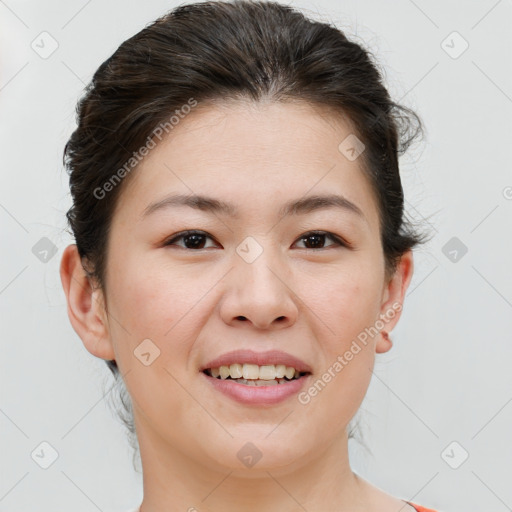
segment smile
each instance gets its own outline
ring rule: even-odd
[[[286,376],[279,378],[264,379],[256,378],[245,379],[242,372],[242,377],[236,378],[231,378],[231,365],[223,367],[204,370],[198,375],[202,375],[206,383],[216,396],[224,396],[240,404],[250,406],[267,407],[274,406],[298,394],[305,386],[312,376],[309,372],[298,372],[292,367],[284,367],[293,369],[294,374],[291,379]],[[256,366],[256,368],[249,368],[249,376],[256,374],[256,369],[261,370],[257,365],[246,365],[250,367]],[[264,375],[271,376],[270,369],[263,368]],[[274,373],[281,375],[283,370],[275,368]],[[220,373],[221,368],[224,376],[229,369],[229,375],[223,378]],[[213,373],[217,374],[217,370],[219,375],[213,378]],[[235,369],[234,375],[239,375]],[[290,369],[288,375],[292,374]],[[240,364],[243,370],[244,365]]]
[[[280,385],[299,378],[309,373],[307,372],[300,372],[293,367],[284,365],[263,365],[235,363],[228,366],[223,366],[205,369],[204,373],[209,376],[221,380],[232,380],[240,384],[251,386],[265,386]]]

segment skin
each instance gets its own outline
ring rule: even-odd
[[[65,248],[61,263],[61,277],[67,300],[70,321],[89,352],[99,358],[116,360],[132,399],[143,468],[144,499],[141,512],[200,510],[212,512],[278,511],[395,512],[414,509],[353,473],[349,465],[346,427],[357,411],[369,387],[376,354],[388,351],[393,343],[381,332],[370,338],[354,358],[306,405],[299,403],[295,395],[273,406],[242,405],[215,391],[199,372],[200,365],[237,347],[262,351],[278,348],[302,359],[312,367],[315,381],[349,348],[358,335],[391,311],[393,304],[402,304],[413,273],[413,254],[408,250],[392,278],[385,278],[377,205],[369,182],[360,168],[360,158],[350,162],[337,147],[353,131],[346,119],[305,103],[235,103],[199,105],[155,147],[126,181],[116,209],[109,238],[105,290],[91,286],[81,266],[75,244]],[[143,218],[145,207],[171,193],[201,194],[232,202],[240,211],[237,219],[184,206],[163,209]],[[311,194],[336,193],[343,195],[362,209],[364,219],[337,207],[279,219],[277,211],[284,202]],[[248,235],[257,240],[264,252],[250,264],[234,250]],[[243,466],[236,454],[248,440],[256,445],[263,456],[251,469]],[[207,232],[200,250],[183,238],[165,247],[164,242],[186,228]],[[149,366],[143,365],[133,352],[148,337],[161,352]],[[350,242],[350,248],[338,245],[328,237],[317,246],[301,237],[312,230],[328,231]],[[400,319],[400,309],[382,330],[389,333]]]

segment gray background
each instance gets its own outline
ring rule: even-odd
[[[512,208],[511,137],[512,100],[512,5],[510,1],[347,1],[290,2],[323,20],[332,21],[373,52],[385,69],[386,82],[394,98],[417,110],[427,126],[427,136],[401,160],[408,214],[434,232],[434,239],[415,253],[415,272],[398,326],[392,333],[394,349],[377,357],[375,373],[360,412],[365,442],[372,454],[351,442],[352,469],[389,493],[446,512],[512,510],[511,462],[512,376],[510,369],[512,320],[511,228]],[[71,205],[61,159],[63,147],[75,125],[74,104],[97,67],[128,37],[178,3],[161,1],[70,1],[0,0],[0,101],[1,157],[0,221],[2,237],[0,277],[1,346],[0,445],[0,511],[122,511],[139,504],[142,497],[141,477],[133,469],[124,430],[107,404],[112,380],[104,362],[89,355],[70,325],[58,271],[63,248],[72,241],[65,231],[65,211]],[[42,442],[48,442],[58,454],[57,460],[45,470],[34,460]],[[39,35],[46,30],[59,46],[45,59],[30,46],[51,48],[51,39]],[[42,237],[50,239],[57,252],[42,256]],[[456,262],[448,250],[458,250]]]

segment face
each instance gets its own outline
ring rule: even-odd
[[[337,147],[352,131],[343,119],[304,103],[253,105],[234,103],[195,109],[162,142],[149,152],[124,187],[114,215],[108,244],[104,328],[94,341],[82,337],[89,351],[103,358],[115,358],[132,398],[141,451],[152,449],[214,468],[244,469],[241,448],[251,453],[257,447],[261,456],[256,469],[289,468],[306,464],[331,445],[345,440],[345,428],[359,407],[368,388],[376,352],[384,352],[391,346],[374,329],[390,331],[398,320],[404,289],[403,274],[390,281],[385,279],[377,206],[370,184],[360,168],[360,159],[348,159]],[[202,371],[212,361],[235,350],[242,351],[226,362],[281,364],[309,371],[297,381],[258,387],[208,376]],[[231,205],[225,209],[215,208],[206,200],[187,205],[167,200],[175,195],[203,197]],[[313,196],[338,196],[338,202],[306,201]],[[283,351],[273,357],[249,358],[270,351]],[[286,205],[299,201],[303,204],[284,213]]]

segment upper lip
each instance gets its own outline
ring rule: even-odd
[[[255,364],[260,366],[267,365],[276,365],[280,364],[294,368],[298,371],[311,373],[312,371],[310,366],[300,359],[288,353],[278,350],[274,350],[262,352],[257,352],[247,349],[239,349],[223,354],[203,365],[199,370],[202,371],[212,368],[218,368],[221,366],[229,366],[236,363],[243,364]]]

